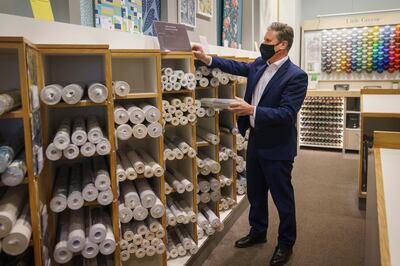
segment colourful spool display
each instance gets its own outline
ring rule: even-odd
[[[321,70],[326,73],[349,73],[356,72],[360,73],[364,71],[368,73],[375,71],[379,73],[386,71],[390,73],[400,70],[400,25],[391,26],[387,25],[385,26],[380,26],[346,29],[323,30],[321,34]]]

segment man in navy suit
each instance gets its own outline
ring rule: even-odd
[[[250,128],[246,162],[248,199],[250,203],[249,221],[251,229],[248,235],[236,241],[235,246],[239,248],[246,248],[259,243],[265,243],[268,224],[268,216],[267,195],[269,190],[278,211],[280,220],[278,243],[269,265],[284,265],[289,261],[296,238],[295,200],[291,174],[293,166],[293,162],[297,152],[297,133],[296,126],[297,114],[305,98],[308,84],[308,78],[306,73],[290,61],[288,54],[293,42],[293,29],[285,23],[274,22],[270,25],[260,46],[261,57],[249,64],[216,57],[207,56],[200,45],[193,45],[192,49],[196,58],[212,68],[219,68],[223,71],[231,74],[243,76],[248,78],[244,100],[239,99],[230,106],[230,110],[238,114],[238,125],[240,134],[245,135],[246,130]]]

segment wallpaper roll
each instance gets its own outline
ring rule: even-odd
[[[204,193],[205,192],[209,192],[211,188],[211,184],[210,183],[208,179],[207,181],[207,179],[203,177],[199,177],[198,180],[198,185],[200,189],[200,191]]]
[[[185,76],[185,72],[181,70],[174,70],[173,73],[173,75],[177,76],[178,79],[183,79]]]
[[[189,124],[188,123],[188,118],[185,116],[183,116],[179,118],[179,124],[184,126],[185,125]]]
[[[180,122],[179,118],[175,117],[172,118],[170,123],[172,124],[170,125],[177,126],[181,123]]]
[[[155,246],[156,250],[156,253],[159,255],[161,255],[165,253],[166,249],[165,244],[161,241]]]
[[[173,176],[178,180],[180,181],[183,186],[184,186],[186,191],[189,192],[193,191],[194,186],[193,185],[191,182],[178,171],[174,169],[170,168],[170,171]]]
[[[79,117],[77,118],[75,118],[73,122],[73,126],[71,138],[72,143],[78,146],[80,146],[84,144],[87,140],[87,135],[86,130],[85,121],[83,118]]]
[[[194,105],[189,105],[187,109],[187,112],[188,110],[189,114],[186,115],[188,116],[190,114],[195,114],[196,112],[196,106]]]
[[[164,68],[162,68],[161,71],[162,74],[168,76],[174,75],[173,74],[174,72],[172,68],[168,67]]]
[[[121,161],[121,159],[119,153],[117,153],[116,156],[116,174],[118,181],[118,182],[122,182],[126,180],[127,176],[125,170]]]
[[[171,237],[169,237],[167,243],[167,250],[171,258],[177,258],[179,255],[176,247],[174,243],[171,239]]]
[[[131,138],[133,134],[133,131],[131,126],[127,124],[121,124],[123,125],[119,125],[116,129],[118,139],[123,140],[127,140]]]
[[[89,116],[87,119],[87,129],[88,139],[91,143],[96,144],[104,137],[103,134],[102,130],[98,121],[96,117],[94,116]]]
[[[160,111],[156,107],[149,104],[143,103],[139,104],[139,107],[142,108],[143,112],[144,112],[146,121],[150,122],[151,123],[156,122],[160,119],[161,115]]]
[[[228,75],[226,74],[221,74],[218,78],[219,82],[223,85],[227,85],[228,84],[230,80]]]
[[[187,87],[189,83],[187,79],[182,79],[178,82],[180,83],[182,87]]]
[[[201,66],[197,69],[202,73],[203,76],[209,76],[211,73],[211,69],[206,66]]]
[[[150,208],[154,206],[156,202],[157,198],[157,197],[151,187],[147,180],[143,179],[137,179],[135,182],[136,187],[142,204],[144,208]]]
[[[130,90],[130,86],[127,82],[123,81],[113,81],[112,86],[113,84],[113,90],[116,95],[121,96],[125,96],[129,94]]]
[[[197,253],[199,249],[195,242],[193,241],[195,240],[191,240],[192,244],[191,242],[191,246],[189,250],[190,254],[194,255],[195,254]]]
[[[196,114],[192,113],[190,113],[186,115],[188,122],[192,123],[195,122],[197,118]]]
[[[93,163],[93,170],[95,177],[95,184],[96,188],[100,191],[103,191],[109,189],[111,185],[110,175],[107,169],[107,166],[104,157],[99,156],[101,157],[94,157],[92,161]]]
[[[106,216],[104,220],[106,228],[106,234],[104,239],[99,245],[100,253],[104,255],[108,255],[112,254],[115,250],[116,248],[116,244],[113,231],[111,220],[109,216]]]
[[[155,218],[150,216],[146,221],[147,226],[149,229],[149,231],[154,233],[157,232],[160,227],[162,227],[161,223]]]
[[[176,110],[175,113],[175,117],[180,118],[183,116],[183,112],[180,110]]]
[[[212,191],[216,191],[220,190],[221,186],[221,184],[219,180],[217,178],[213,177],[209,179],[210,185],[210,187]]]
[[[144,258],[146,256],[146,252],[144,248],[141,247],[137,249],[135,253],[135,256],[138,258]]]
[[[218,202],[221,198],[221,192],[219,191],[213,191],[210,193],[210,197],[213,202]]]
[[[175,228],[176,235],[177,235],[180,241],[183,245],[186,250],[188,250],[190,249],[192,245],[191,238],[187,232],[183,227],[178,226],[178,227]]]
[[[165,161],[166,160],[173,160],[175,159],[175,155],[173,151],[169,148],[168,149],[168,145],[165,141],[164,145],[165,143],[164,148],[164,153],[163,153]]]
[[[214,160],[213,160],[210,158],[206,158],[202,160],[204,161],[203,162],[210,167],[211,172],[214,174],[216,174],[220,172],[221,168],[220,164]]]
[[[194,75],[195,77],[195,81],[196,79],[197,81],[201,79],[203,76],[203,75],[200,69],[199,68],[195,71]]]
[[[121,260],[121,261],[125,262],[123,261],[128,261],[130,258],[130,254],[128,250],[121,250],[120,254]]]
[[[200,239],[204,238],[204,233],[203,229],[199,226],[197,224],[197,235],[199,240],[202,240]]]
[[[88,202],[91,202],[97,199],[98,195],[98,190],[95,185],[95,178],[90,162],[86,161],[83,165],[82,174],[82,195],[84,200]]]
[[[145,138],[148,132],[147,131],[147,127],[143,124],[137,124],[133,126],[132,129],[133,136],[138,139],[142,139]]]
[[[114,120],[116,124],[121,125],[128,123],[128,122],[130,118],[128,111],[122,106],[120,105],[116,105],[114,108]]]
[[[143,207],[141,203],[139,205],[135,206],[135,208],[133,210],[133,215],[134,219],[138,221],[142,221],[146,219],[148,216],[148,210],[144,207]]]
[[[208,81],[210,80],[204,77],[201,78],[201,80],[200,78],[198,82],[201,88],[202,86],[203,88],[208,87],[210,82]]]
[[[197,222],[198,226],[204,230],[205,230],[206,226],[210,223],[209,222],[206,217],[205,217],[201,211],[199,211],[197,215]]]
[[[173,75],[169,76],[169,83],[172,84],[179,82],[178,81],[178,77],[176,75]]]
[[[61,158],[63,154],[62,150],[57,149],[54,143],[50,143],[46,149],[46,156],[49,160],[54,161],[61,159]],[[0,162],[0,173],[2,168],[3,163]],[[1,162],[1,158],[0,160]]]
[[[15,224],[10,232],[2,241],[2,250],[7,254],[14,256],[20,255],[28,248],[32,233],[32,229],[30,216],[29,209],[29,204],[25,204],[25,205]]]
[[[54,182],[52,198],[50,201],[50,208],[53,212],[57,213],[61,212],[66,209],[67,205],[68,190],[68,186],[69,168],[66,166],[61,166],[57,171],[57,173]]]
[[[173,192],[173,188],[169,185],[167,181],[164,182],[165,194],[167,195],[171,194]]]
[[[108,91],[107,87],[100,83],[92,83],[88,88],[88,96],[90,100],[96,103],[101,103],[106,101],[108,96]]]
[[[128,245],[128,249],[127,249],[130,254],[135,254],[138,248],[134,243],[129,243]]]
[[[148,230],[148,229],[144,221],[137,221],[139,222],[135,222],[135,225],[137,229],[136,228],[137,233],[138,233],[143,236],[145,235]]]
[[[171,114],[175,114],[176,110],[177,112],[177,107],[173,106],[174,105],[169,105],[167,111],[167,112]]]
[[[171,238],[177,248],[179,256],[185,256],[187,253],[186,249],[183,247],[182,243],[180,243],[179,239],[174,230],[171,235]]]
[[[196,112],[197,117],[200,117],[201,118],[205,116],[206,112],[205,108],[200,107],[200,108],[197,109]]]
[[[67,204],[69,209],[75,210],[79,209],[83,207],[84,201],[82,194],[82,190],[81,175],[82,171],[81,166],[80,164],[75,164],[71,167],[70,171],[69,182],[68,193]]]
[[[105,218],[109,215],[103,211],[101,207],[91,207],[93,208],[88,208],[86,214],[91,216],[90,217],[91,225],[90,224],[89,238],[91,242],[98,244],[102,242],[105,238],[106,237],[106,233]]]
[[[130,121],[134,124],[142,124],[145,119],[145,113],[141,108],[137,106],[132,104],[133,105],[126,106],[127,110],[128,110],[129,116]]]
[[[85,227],[84,214],[83,209],[79,209],[81,210],[71,211],[69,213],[69,232],[67,244],[68,248],[71,252],[79,252],[83,250],[85,243],[86,238],[85,237]]]
[[[216,112],[215,109],[211,108],[206,108],[206,116],[209,117],[214,117]]]
[[[228,154],[227,154],[224,152],[220,151],[219,154],[219,160],[222,161],[227,161],[229,158]]]
[[[74,144],[70,143],[63,151],[63,153],[64,157],[71,160],[77,158],[79,155],[80,150],[78,146]]]
[[[205,129],[198,127],[196,133],[199,137],[214,145],[220,144],[219,143],[220,141],[219,136],[216,135],[205,130]]]
[[[111,145],[108,139],[106,138],[102,138],[99,143],[96,144],[96,150],[99,155],[106,155],[110,153],[111,151]]]
[[[91,241],[89,237],[90,234],[91,216],[86,214],[89,212],[86,209],[85,211],[85,240],[84,247],[81,253],[84,258],[89,259],[95,258],[98,254],[99,253],[99,249],[98,244],[95,243]]]
[[[96,148],[95,144],[94,144],[90,142],[86,142],[85,144],[81,146],[80,150],[81,154],[85,157],[92,157],[96,152]]]
[[[6,91],[2,92],[4,93],[0,93],[0,115],[1,115],[16,108],[17,107],[21,106],[21,98],[20,91],[18,90],[10,90]]]
[[[179,110],[181,110],[183,112],[187,112],[188,111],[188,107],[190,106],[192,106],[185,103],[183,101],[179,108]]]
[[[123,223],[122,225],[121,223],[121,234],[123,239],[127,241],[132,241],[133,239],[134,234],[133,229],[131,225],[132,224],[127,223]],[[120,204],[124,204],[122,203],[120,202]],[[129,242],[128,243],[129,245]]]
[[[213,228],[217,228],[220,227],[221,223],[220,219],[216,216],[216,215],[208,206],[204,205],[202,208],[201,212],[203,213],[204,217],[206,217],[209,222],[212,226]]]
[[[160,218],[164,215],[165,211],[164,205],[163,204],[159,198],[157,196],[156,202],[152,208],[151,206],[150,213],[153,218]]]
[[[146,249],[146,255],[152,257],[150,256],[154,256],[156,252],[155,247],[150,245],[150,247],[149,245]]]
[[[84,86],[83,84],[75,83],[71,83],[73,84],[69,84],[62,89],[62,98],[65,103],[70,104],[75,104],[79,102],[82,98],[84,93]]]
[[[164,173],[164,169],[161,165],[156,162],[155,163],[155,159],[142,149],[139,149],[138,151],[140,156],[148,166],[152,168],[153,175],[157,177],[161,177]]]
[[[188,81],[187,88],[189,90],[195,90],[196,88],[196,82],[192,81],[190,81],[189,83]]]
[[[64,119],[61,123],[57,130],[57,131],[53,140],[53,142],[57,149],[62,150],[64,150],[70,143],[71,124],[71,120],[69,119]]]
[[[120,186],[121,195],[125,204],[128,208],[133,209],[141,204],[139,195],[135,187],[131,181],[124,181],[126,182],[122,182]]]
[[[218,87],[220,83],[218,78],[214,77],[210,79],[210,85],[213,87]]]
[[[177,193],[181,194],[185,192],[185,186],[174,176],[173,175],[168,169],[165,173],[165,178],[168,183],[174,188]]]
[[[25,161],[25,152],[23,151],[19,153],[19,154],[8,167],[1,175],[1,180],[4,185],[9,186],[16,186],[22,183],[23,180],[27,172],[27,169]]]
[[[230,134],[237,135],[239,132],[237,128],[238,127],[227,127],[221,126],[219,127],[221,132],[224,132]]]
[[[166,210],[166,214],[167,224],[171,226],[175,226],[177,223],[175,215],[174,215],[169,207],[167,207]]]
[[[169,80],[167,75],[162,75],[161,78],[162,83],[167,83]]]
[[[69,232],[68,217],[66,213],[64,213],[58,217],[58,232],[56,240],[53,255],[56,262],[62,264],[66,263],[72,259],[73,255],[73,254],[68,248],[67,244]]]
[[[167,83],[166,85],[166,89],[164,90],[168,91],[172,91],[174,89],[174,85],[171,83]]]
[[[146,249],[149,245],[150,247],[150,241],[145,238],[144,238],[142,242],[141,246]]]
[[[211,198],[210,193],[206,192],[202,193],[200,195],[200,201],[203,203],[207,203],[211,201]]]
[[[140,157],[136,151],[132,150],[131,150],[127,152],[127,156],[129,159],[129,160],[134,168],[137,174],[143,174],[145,170],[145,165],[142,158]]]
[[[164,238],[165,234],[165,232],[163,228],[161,226],[156,233],[155,232],[157,238],[162,239]]]
[[[104,206],[109,205],[112,203],[113,199],[113,194],[111,188],[106,189],[108,190],[100,191],[98,197],[97,196],[97,201],[100,205]]]
[[[197,216],[190,206],[187,203],[187,202],[181,199],[178,203],[179,203],[180,207],[186,212],[191,222],[194,223],[197,221]]]
[[[127,179],[132,180],[136,179],[137,178],[137,174],[131,162],[127,156],[125,152],[120,150],[121,151],[118,151],[119,158],[121,159],[122,167],[124,168]]]
[[[121,223],[127,223],[131,221],[133,217],[133,214],[131,209],[126,206],[125,205],[124,203],[120,201],[119,204],[119,216]]]
[[[43,88],[40,93],[40,97],[42,101],[43,102],[48,105],[55,105],[59,103],[62,97],[62,92],[63,88],[61,85],[57,84],[51,84],[49,85],[48,85]]]
[[[220,179],[224,181],[222,182],[224,182],[226,186],[230,186],[232,184],[232,180],[227,177],[223,175],[220,175]]]
[[[198,157],[196,157],[196,163],[198,168],[203,168],[205,165],[203,161],[203,160]]]
[[[149,123],[147,126],[147,132],[149,136],[153,138],[157,138],[161,136],[163,132],[162,125],[158,122],[152,122],[154,123]]]

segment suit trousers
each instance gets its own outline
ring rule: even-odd
[[[292,248],[296,239],[296,227],[295,204],[294,192],[291,180],[291,174],[293,166],[293,160],[268,160],[262,158],[262,150],[257,150],[255,137],[250,131],[246,161],[247,183],[247,193],[250,204],[249,222],[251,227],[250,234],[255,237],[266,237],[268,225],[268,190],[278,210],[280,222],[279,227],[278,246],[282,248]]]

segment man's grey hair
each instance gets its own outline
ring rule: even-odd
[[[277,39],[280,41],[278,42],[287,41],[288,45],[287,46],[287,51],[289,51],[293,43],[294,36],[294,32],[292,27],[287,24],[279,22],[274,22],[268,27],[268,31],[273,31],[277,32]]]

